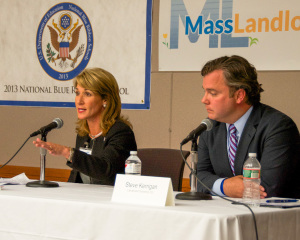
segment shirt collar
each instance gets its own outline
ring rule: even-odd
[[[240,137],[242,133],[246,123],[253,109],[253,106],[251,106],[245,114],[239,119],[234,123],[235,128],[236,126],[237,132],[237,136]],[[231,124],[226,123],[227,130],[228,132],[229,125]]]

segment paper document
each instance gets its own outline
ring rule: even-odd
[[[24,184],[24,185],[28,183],[30,181],[28,177],[24,174],[26,173],[22,173],[12,178],[0,178],[0,184],[1,186],[7,184],[20,184],[20,185]]]

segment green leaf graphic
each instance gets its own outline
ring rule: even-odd
[[[250,46],[254,44],[258,44],[257,43],[259,40],[256,38],[249,37],[250,41]]]

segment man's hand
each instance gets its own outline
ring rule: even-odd
[[[243,176],[241,175],[239,175],[237,176],[225,179],[223,187],[223,190],[226,196],[236,198],[242,198],[243,194],[244,187],[243,180]]]
[[[266,197],[267,197],[267,193],[265,191],[264,187],[260,185],[260,198],[263,199]]]
[[[226,196],[234,198],[242,198],[243,196],[244,187],[243,180],[243,176],[241,175],[237,175],[239,176],[232,177],[224,180],[223,190]],[[263,186],[260,186],[260,198],[262,199],[268,196],[267,195]]]

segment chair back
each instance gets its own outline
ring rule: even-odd
[[[163,148],[142,148],[138,150],[138,156],[142,163],[142,175],[147,176],[170,177],[172,181],[173,189],[175,191],[181,191],[182,187],[182,180],[185,163],[181,155],[180,150]],[[185,159],[189,156],[190,152],[188,151],[183,151],[183,155]]]

